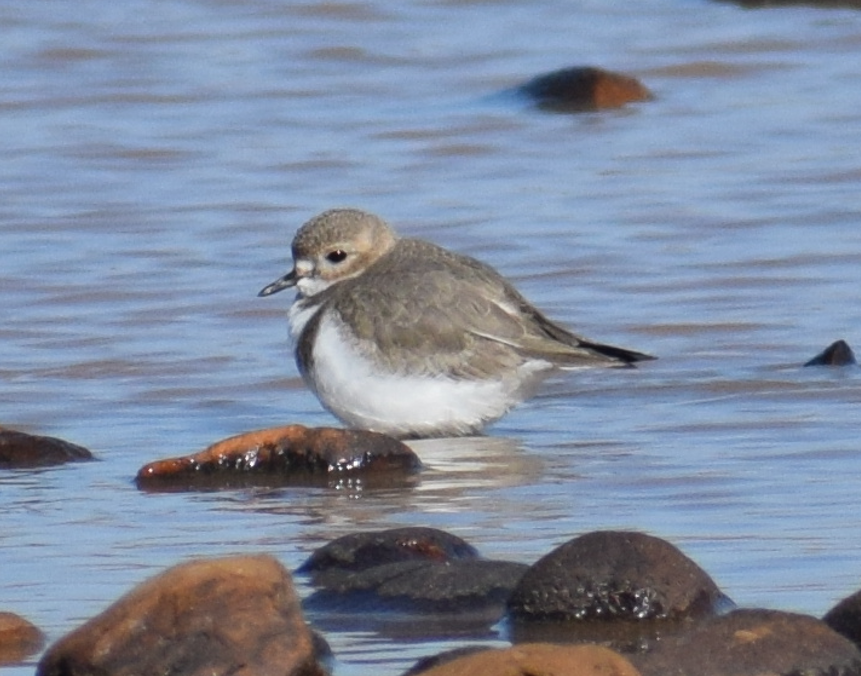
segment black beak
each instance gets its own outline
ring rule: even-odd
[[[298,282],[296,275],[295,270],[291,270],[290,272],[263,288],[258,294],[259,297],[263,297],[271,295],[284,289],[293,287]]]

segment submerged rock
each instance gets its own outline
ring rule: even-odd
[[[623,656],[607,648],[595,645],[564,646],[536,643],[519,645],[509,648],[472,651],[465,655],[450,654],[438,659],[434,665],[426,669],[411,669],[407,674],[427,676],[534,676],[540,674],[559,676],[639,676],[637,669]]]
[[[419,629],[433,635],[482,632],[502,617],[507,599],[517,582],[528,567],[524,564],[480,559],[476,550],[460,538],[432,528],[400,528],[384,531],[363,533],[342,537],[317,550],[296,572],[309,574],[317,590],[304,603],[305,610],[313,614],[318,625],[328,628],[355,630],[357,618],[361,618],[361,628],[368,629],[368,624],[385,633],[413,634]]]
[[[570,67],[536,77],[520,87],[519,91],[534,101],[540,108],[553,112],[563,112],[567,113],[619,107],[631,102],[650,100],[653,96],[646,87],[635,78],[594,67]]]
[[[707,619],[697,624],[687,633],[660,641],[648,653],[630,656],[644,676],[760,676],[766,675],[785,676],[861,676],[861,653],[851,641],[833,631],[824,623],[810,616],[768,610],[746,609],[734,611],[726,615]]]
[[[422,467],[420,461],[413,451],[396,439],[374,432],[328,428],[307,428],[300,424],[251,432],[226,439],[196,454],[152,462],[139,469],[136,479],[139,488],[150,491],[195,488],[215,488],[242,485],[342,485],[346,482],[361,482],[367,485],[401,484]]]
[[[326,581],[327,576],[334,580],[346,571],[359,571],[389,563],[414,560],[441,562],[464,559],[475,559],[479,557],[477,550],[462,539],[444,531],[425,527],[404,527],[392,529],[351,534],[336,539],[316,550],[295,572],[311,574],[313,583],[330,586]]]
[[[40,650],[45,640],[44,634],[34,625],[27,620],[11,612],[0,612],[0,665],[17,663]]]
[[[0,427],[0,468],[23,468],[40,467],[93,459],[91,452],[85,448],[57,438],[34,435]]]
[[[320,676],[324,673],[315,656],[315,641],[306,625],[288,572],[273,557],[261,555],[194,561],[176,566],[141,584],[102,613],[61,639],[48,650],[38,665],[37,676],[139,676],[143,674],[182,674],[186,676],[208,676],[213,673],[246,676],[265,674]]]
[[[844,366],[857,364],[855,356],[850,346],[843,340],[838,340],[833,343],[822,352],[817,355],[804,364],[805,367],[814,366]]]

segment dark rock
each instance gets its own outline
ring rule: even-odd
[[[753,9],[778,7],[787,6],[805,6],[825,8],[846,8],[861,9],[861,0],[730,0],[744,8]]]
[[[38,652],[44,644],[44,634],[34,625],[25,619],[13,613],[7,612],[0,612],[0,665],[20,662],[28,656]]]
[[[854,642],[857,646],[861,647],[861,591],[859,591],[842,600],[835,606],[822,618],[825,623],[834,630]]]
[[[386,530],[351,534],[335,539],[317,550],[300,566],[296,573],[311,573],[313,582],[317,583],[317,575],[334,571],[359,571],[391,562],[416,560],[442,562],[460,559],[478,559],[478,552],[461,538],[437,529],[421,527],[404,527]]]
[[[136,479],[138,487],[148,491],[230,487],[248,485],[304,485],[344,487],[354,484],[370,487],[400,485],[408,481],[421,467],[420,459],[406,445],[388,436],[374,432],[328,428],[307,428],[300,424],[251,432],[223,440],[194,455],[151,462],[139,470]]]
[[[502,616],[508,596],[529,566],[513,562],[480,560],[465,560],[440,563],[417,561],[404,561],[385,564],[357,572],[345,572],[337,576],[326,576],[326,586],[308,599],[306,608],[327,607],[386,610],[420,613],[453,613],[464,614],[496,607],[494,622]]]
[[[314,652],[315,641],[306,625],[288,572],[273,557],[262,555],[189,562],[172,568],[140,585],[103,612],[54,644],[40,660],[36,676],[139,676],[149,674],[182,674],[186,676],[208,676],[214,673],[241,676],[264,674],[323,676]]]
[[[826,624],[812,617],[778,611],[747,609],[734,611],[724,616],[705,619],[683,635],[668,638],[660,642],[648,653],[631,656],[631,660],[645,676],[766,676],[856,676],[861,674],[861,653],[852,642],[830,629]]]
[[[555,676],[639,676],[637,669],[624,657],[604,647],[593,645],[563,646],[537,643],[518,645],[510,648],[484,650],[451,659],[446,659],[439,664],[423,671],[410,670],[407,674],[427,676],[534,676],[540,674],[551,674]]]
[[[335,540],[316,551],[296,572],[309,574],[317,590],[304,603],[305,610],[313,615],[316,624],[330,630],[349,629],[360,615],[366,629],[371,623],[379,633],[413,635],[420,630],[434,635],[472,634],[485,631],[502,617],[508,596],[527,567],[523,564],[479,559],[477,551],[460,538],[436,529],[409,527],[350,535]]]
[[[57,438],[33,435],[0,427],[0,468],[27,468],[57,465],[72,461],[92,460],[93,456],[88,449]]]
[[[857,364],[855,356],[850,346],[843,340],[839,340],[833,343],[822,352],[804,364],[805,367],[814,366],[844,366]]]
[[[401,676],[415,676],[423,673],[431,669],[448,663],[460,658],[489,650],[486,645],[470,645],[463,646],[432,655],[421,658],[408,670]]]
[[[517,619],[581,620],[620,620],[678,619],[710,615],[725,598],[712,580],[703,570],[671,544],[658,538],[634,532],[598,531],[578,537],[559,547],[541,559],[525,574],[509,602],[510,613]]]
[[[562,112],[567,113],[619,107],[631,102],[650,100],[652,96],[648,89],[635,78],[593,67],[573,67],[552,72],[535,78],[520,87],[519,91],[534,101],[540,108],[553,112]]]

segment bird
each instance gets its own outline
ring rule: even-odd
[[[402,238],[380,217],[356,208],[334,208],[311,218],[298,229],[292,242],[293,269],[262,289],[257,296],[266,296],[294,287],[297,295],[287,314],[300,376],[326,409],[350,428],[374,431],[401,439],[476,435],[534,392],[540,382],[558,369],[624,366],[655,358],[640,352],[590,341],[551,321],[522,296],[501,274],[485,263],[420,239]]]

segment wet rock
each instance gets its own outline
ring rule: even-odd
[[[592,645],[564,646],[535,643],[518,645],[510,648],[485,650],[445,660],[441,663],[428,669],[419,671],[410,670],[407,674],[427,676],[475,676],[479,674],[490,676],[533,676],[537,674],[551,674],[555,676],[639,676],[639,672],[626,658],[604,647]]]
[[[536,102],[539,107],[547,111],[568,113],[619,107],[631,102],[650,100],[653,96],[646,87],[635,78],[593,67],[571,67],[552,72],[535,78],[520,87],[520,92]]]
[[[765,676],[856,676],[861,674],[861,653],[852,642],[830,629],[826,624],[812,617],[778,611],[747,609],[734,611],[726,615],[707,619],[695,625],[688,633],[661,641],[648,653],[631,656],[631,660],[645,676]]]
[[[288,572],[271,556],[262,555],[195,561],[174,567],[140,585],[103,612],[51,646],[38,665],[37,676],[139,676],[143,674],[182,674],[186,676],[208,676],[213,673],[240,676],[267,674],[314,676],[324,674],[314,654],[315,641],[305,624]]]
[[[417,560],[443,562],[461,559],[478,559],[478,552],[464,540],[447,532],[432,528],[420,527],[405,527],[346,535],[334,540],[315,551],[298,569],[296,573],[310,573],[315,584],[329,585],[320,577],[329,574],[336,578],[345,571],[359,571],[388,563]]]
[[[533,565],[515,590],[509,603],[510,614],[519,619],[582,620],[620,620],[673,619],[709,615],[724,598],[717,586],[703,570],[671,544],[659,538],[635,532],[598,531],[578,537],[559,547]]]
[[[814,366],[844,366],[857,364],[855,356],[850,346],[843,340],[838,340],[833,343],[822,352],[804,364],[805,367]]]
[[[406,445],[388,436],[372,432],[327,428],[307,428],[300,424],[251,432],[226,439],[196,454],[149,463],[139,470],[136,479],[138,487],[148,491],[230,487],[249,485],[307,485],[341,487],[358,484],[370,487],[404,484],[422,467],[419,459]]]
[[[72,461],[92,460],[93,456],[88,449],[57,438],[33,435],[5,428],[0,427],[0,468],[27,468],[57,465]]]
[[[400,528],[391,530],[350,535],[340,538],[317,550],[296,572],[309,573],[317,590],[304,602],[306,611],[313,614],[316,624],[330,630],[349,628],[360,615],[365,628],[370,623],[381,633],[412,634],[420,629],[431,634],[473,633],[483,631],[502,617],[508,596],[527,568],[524,564],[480,559],[476,550],[460,538],[432,528]]]
[[[34,625],[25,619],[11,612],[0,612],[0,665],[19,662],[40,650],[44,642],[44,634]]]
[[[835,631],[846,637],[861,648],[861,591],[859,591],[842,600],[830,610],[826,614],[822,619],[830,627]]]

